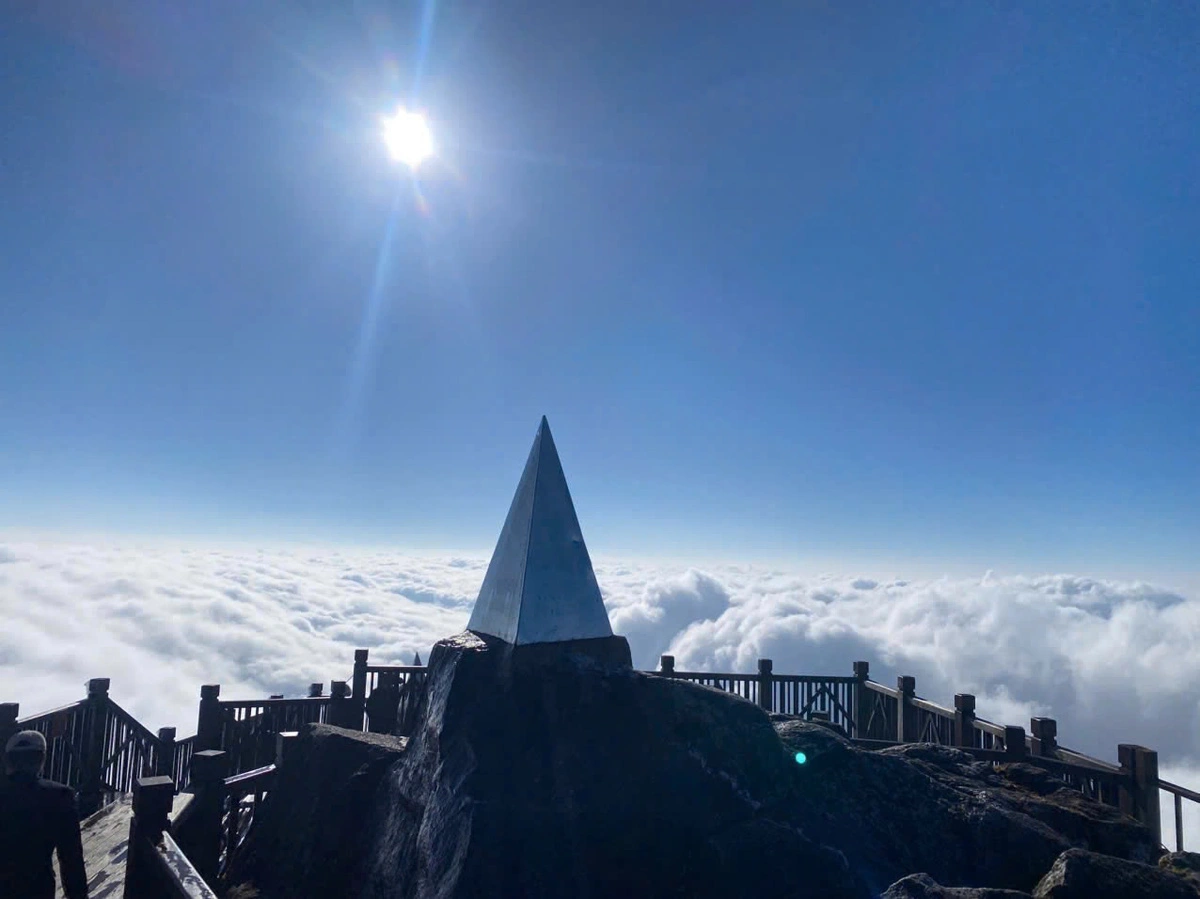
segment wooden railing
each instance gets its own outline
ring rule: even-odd
[[[197,733],[194,739],[193,751],[220,750],[226,754],[229,776],[259,768],[274,761],[276,734],[297,730],[306,723],[328,723],[329,710],[336,697],[324,695],[322,684],[312,684],[307,697],[291,698],[276,696],[266,699],[236,700],[220,700],[220,685],[206,685],[201,688]]]
[[[675,671],[673,656],[663,656],[658,674],[721,689],[755,702],[768,711],[820,720],[836,726],[857,743],[869,748],[922,742],[953,746],[977,758],[998,764],[1022,761],[1041,767],[1093,799],[1117,807],[1146,824],[1161,841],[1159,791],[1167,791],[1174,800],[1176,848],[1183,849],[1183,800],[1200,803],[1200,794],[1159,780],[1157,753],[1144,747],[1121,743],[1118,747],[1118,766],[1057,745],[1057,721],[1046,717],[1031,718],[1029,735],[1023,727],[1001,725],[975,716],[975,695],[957,693],[953,710],[917,696],[914,677],[899,676],[895,689],[869,680],[869,664],[855,661],[852,678],[775,675],[771,660],[758,660],[758,675]]]
[[[83,756],[87,726],[86,704],[83,700],[47,712],[18,720],[19,706],[15,703],[8,703],[0,710],[6,720],[0,720],[0,738],[6,742],[11,733],[21,730],[38,730],[47,740],[47,755],[44,771],[45,777],[79,788],[85,763]]]
[[[375,733],[395,733],[406,736],[411,734],[423,693],[426,669],[420,665],[374,666],[367,664],[367,650],[358,650],[355,654],[355,666],[351,686],[351,698],[362,720],[358,726]]]
[[[202,686],[196,736],[176,741],[172,727],[153,735],[108,697],[108,679],[90,680],[87,699],[34,717],[17,720],[17,704],[0,704],[0,740],[17,728],[38,729],[48,740],[47,776],[79,789],[82,811],[94,810],[116,793],[128,791],[137,777],[153,773],[171,777],[179,790],[194,775],[192,760],[200,752],[223,752],[223,778],[259,771],[276,761],[278,734],[297,731],[304,723],[317,722],[372,732],[412,734],[424,698],[426,669],[423,665],[371,665],[367,649],[356,650],[351,682],[333,681],[328,696],[320,683],[311,685],[308,697],[222,700],[219,685]],[[855,662],[851,676],[776,675],[771,660],[759,660],[757,673],[676,671],[673,656],[664,655],[659,671],[648,672],[732,693],[771,712],[827,722],[864,746],[926,742],[957,747],[983,760],[1031,760],[1086,795],[1129,812],[1159,832],[1159,790],[1166,792],[1174,803],[1176,846],[1182,846],[1183,801],[1200,803],[1200,794],[1158,779],[1156,753],[1143,747],[1120,745],[1118,766],[1058,745],[1055,719],[1032,718],[1029,731],[977,718],[973,694],[956,694],[952,709],[917,696],[915,679],[904,675],[893,687],[871,681],[867,662]]]
[[[174,750],[171,755],[171,767],[169,771],[158,770],[160,774],[169,774],[177,785],[177,789],[184,789],[188,785],[191,761],[195,748],[195,735],[174,742]],[[170,728],[172,741],[174,737],[174,728]],[[160,732],[160,738],[163,732],[163,728]]]
[[[172,837],[168,821],[175,793],[174,783],[169,777],[155,776],[135,779],[132,786],[133,798],[133,814],[130,824],[126,858],[124,897],[128,899],[216,899],[216,895]]]
[[[218,865],[218,876],[223,881],[235,854],[244,841],[254,821],[255,815],[276,780],[277,766],[273,763],[225,779],[222,828],[223,834],[220,859]]]
[[[109,697],[103,723],[103,735],[101,743],[102,758],[100,775],[101,787],[106,797],[131,792],[135,780],[140,777],[154,775],[158,772],[161,747],[159,738],[142,725]],[[171,764],[163,766],[173,768],[173,759]]]
[[[179,844],[208,884],[223,888],[230,869],[253,826],[256,815],[275,782],[278,765],[273,762],[253,770],[226,776],[231,761],[226,752],[216,750],[199,750],[194,754],[192,780],[193,800],[173,825]]]
[[[80,813],[85,817],[112,801],[116,796],[130,792],[137,777],[153,775],[170,775],[177,787],[182,785],[191,750],[191,741],[174,742],[174,728],[164,728],[156,736],[110,698],[108,678],[88,680],[86,699],[24,719],[19,717],[19,704],[0,703],[0,745],[17,730],[38,730],[46,739],[48,748],[43,776],[69,785],[79,793]]]
[[[1159,790],[1172,796],[1174,809],[1175,838],[1176,852],[1184,852],[1183,817],[1183,807],[1182,803],[1184,799],[1200,804],[1200,794],[1177,785],[1160,779],[1158,783]]]

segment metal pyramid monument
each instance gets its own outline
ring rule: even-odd
[[[547,420],[543,417],[472,613],[467,629],[517,645],[612,637],[612,631]]]

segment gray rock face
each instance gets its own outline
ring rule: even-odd
[[[532,652],[467,633],[437,644],[430,659],[427,712],[403,759],[389,771],[378,800],[379,820],[371,839],[366,897],[457,897],[563,896],[816,897],[865,899],[870,893],[839,853],[797,827],[790,814],[796,766],[785,753],[766,716],[758,708],[725,694],[600,663],[595,653]]]
[[[960,887],[943,887],[926,874],[915,874],[904,878],[891,886],[881,895],[880,899],[1031,899],[1030,893],[1003,889]]]
[[[468,897],[762,897],[864,899],[871,896],[976,899],[1016,899],[1039,889],[1087,889],[1089,871],[1114,883],[1185,885],[1185,879],[1150,865],[1162,853],[1146,828],[1024,764],[995,770],[954,749],[919,744],[876,752],[860,750],[829,726],[776,718],[729,694],[631,670],[627,643],[618,637],[519,646],[467,632],[435,646],[417,726],[409,743],[321,726],[307,727],[263,808],[233,881],[253,882],[267,899],[338,896],[377,899],[464,899]],[[1113,856],[1073,855],[1068,849],[1089,849]],[[1075,896],[1081,892],[1045,892],[1045,896]]]
[[[1159,859],[1158,866],[1163,869],[1179,875],[1189,882],[1200,892],[1200,853],[1188,852],[1173,852],[1166,854]]]
[[[385,772],[400,759],[405,740],[315,724],[305,726],[279,774],[279,780],[261,810],[253,828],[229,875],[230,884],[242,884],[248,896],[250,883],[265,897],[318,897],[355,896],[360,890],[366,841],[371,830],[370,810]]]
[[[1028,765],[1009,765],[999,773],[953,748],[921,744],[872,752],[860,750],[827,728],[798,721],[776,723],[781,739],[793,751],[803,751],[809,760],[801,770],[801,796],[796,805],[799,824],[842,849],[876,892],[912,872],[926,872],[938,883],[954,886],[984,886],[1030,892],[1062,852],[1073,847],[1086,848],[1137,861],[1154,862],[1161,852],[1148,829],[1110,807],[1096,803]]]
[[[1061,855],[1033,892],[1034,899],[1196,899],[1200,894],[1189,880],[1171,871],[1155,866],[1138,863],[1073,848]]]

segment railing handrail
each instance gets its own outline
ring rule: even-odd
[[[252,788],[258,786],[260,782],[270,782],[277,770],[277,766],[273,763],[231,776],[224,779],[226,790],[231,793],[235,792],[239,789],[244,791],[248,787]]]
[[[850,676],[826,675],[782,674],[771,673],[772,680],[793,683],[818,683],[825,684],[829,683],[850,685],[858,682],[857,678]]]
[[[427,666],[421,665],[368,665],[365,669],[368,674],[373,673],[389,673],[393,672],[408,673],[421,673],[427,670]]]
[[[947,709],[933,702],[914,696],[911,701],[912,705],[916,708],[926,711],[945,718],[953,719],[954,715],[953,711]]]
[[[901,697],[899,691],[877,682],[868,680],[862,682],[865,687],[873,691],[897,700]]]
[[[1120,766],[1087,755],[1065,747],[1059,746],[1056,750],[1057,757],[1063,761],[1071,760],[1071,763],[1079,767],[1094,769],[1102,773],[1120,774],[1121,770]]]
[[[136,733],[141,738],[150,741],[157,747],[160,742],[158,736],[143,725],[131,714],[109,697],[105,697],[109,712]]]
[[[155,847],[156,851],[154,856],[158,862],[160,874],[166,879],[173,894],[172,899],[217,899],[217,895],[202,878],[186,855],[175,842],[168,831],[161,834],[161,843]]]
[[[975,717],[974,722],[975,729],[988,733],[996,737],[1004,738],[1005,734],[1005,730],[1004,726],[983,718]],[[953,715],[953,711],[949,714]]]
[[[80,707],[86,704],[86,699],[73,702],[48,711],[41,712],[24,718],[18,718],[16,722],[23,729],[29,729],[27,726]]]
[[[712,672],[689,670],[672,670],[671,677],[682,680],[709,679],[759,681],[763,675],[757,672]],[[771,679],[776,682],[819,684],[854,684],[858,682],[854,676],[794,674],[778,674],[772,672]],[[658,675],[662,672],[646,670],[642,673]]]
[[[244,709],[258,707],[275,707],[298,704],[317,704],[328,703],[331,698],[328,694],[314,697],[309,696],[303,697],[279,698],[246,699],[230,700],[222,699],[217,701],[222,709]]]
[[[1157,782],[1160,788],[1168,792],[1197,803],[1200,803],[1200,793],[1161,779]]]

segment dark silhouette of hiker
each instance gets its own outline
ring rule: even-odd
[[[9,739],[5,748],[5,776],[0,782],[0,897],[7,899],[55,899],[55,880],[51,854],[57,849],[65,899],[87,899],[88,889],[75,794],[68,786],[40,777],[47,751],[45,738],[38,731],[21,731]]]

